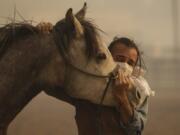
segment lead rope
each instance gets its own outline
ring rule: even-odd
[[[109,79],[107,84],[103,92],[103,94],[100,101],[99,105],[97,109],[97,113],[98,117],[97,115],[97,120],[98,126],[97,124],[98,128],[98,135],[103,135],[103,133],[102,128],[103,128],[101,116],[102,111],[101,108],[103,106],[103,102],[108,90],[108,88],[112,80],[116,78],[114,77],[113,73],[111,73],[109,77]]]

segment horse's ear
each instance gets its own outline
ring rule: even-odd
[[[79,19],[84,19],[85,17],[86,12],[87,8],[87,3],[85,1],[83,8],[78,12],[77,12],[75,16]]]
[[[79,21],[73,14],[72,8],[71,8],[67,11],[65,19],[67,24],[72,28],[75,30],[77,38],[78,37],[79,37],[83,35],[84,33],[83,27]]]

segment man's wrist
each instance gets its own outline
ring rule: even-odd
[[[120,113],[121,119],[122,119],[124,124],[127,124],[133,117],[133,109],[128,100],[129,99],[123,98],[125,99],[121,98],[123,99],[119,100],[117,108]]]

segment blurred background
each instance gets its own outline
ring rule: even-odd
[[[144,135],[175,135],[180,134],[180,82],[180,75],[179,71],[180,67],[180,8],[180,1],[176,0],[116,0],[87,0],[88,8],[87,17],[92,18],[99,27],[107,33],[103,37],[108,46],[114,36],[127,36],[132,39],[137,43],[144,54],[144,59],[148,70],[146,75],[152,89],[156,91],[156,95],[150,98],[150,101],[148,121],[144,131]],[[59,135],[57,134],[66,135],[77,135],[77,128],[74,119],[75,111],[74,107],[66,103],[60,101],[41,93],[30,102],[20,114],[16,118],[9,127],[8,135]],[[25,0],[0,0],[0,24],[1,26],[11,21],[7,18],[14,18],[14,9],[18,10],[16,17],[17,20],[23,20],[23,18],[30,21],[35,25],[41,21],[48,21],[54,24],[60,19],[64,18],[67,9],[72,7],[74,11],[78,11],[82,7],[84,0]]]

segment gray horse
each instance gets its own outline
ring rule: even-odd
[[[75,15],[73,15],[72,9],[69,9],[66,14],[65,18],[60,21],[55,25],[51,34],[43,34],[39,32],[37,28],[29,24],[24,23],[8,24],[5,26],[0,28],[0,135],[6,135],[8,126],[20,111],[38,94],[43,90],[48,94],[63,100],[63,95],[59,94],[63,89],[68,95],[76,98],[85,99],[98,104],[103,94],[103,90],[107,84],[109,74],[114,70],[116,66],[109,51],[102,41],[97,28],[89,21],[85,19],[86,3],[83,8]],[[110,105],[114,104],[111,93],[104,100],[104,105]],[[113,86],[109,85],[110,89]]]

